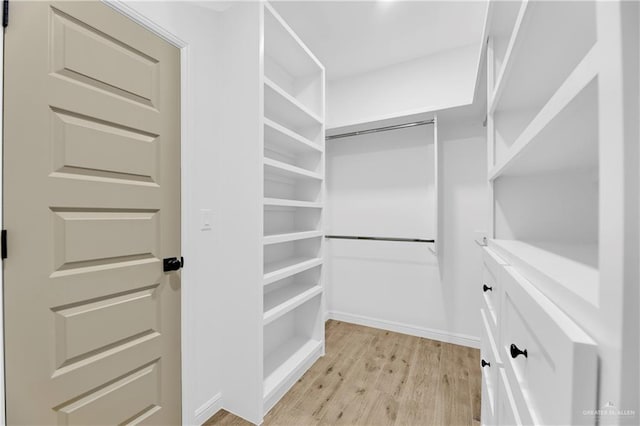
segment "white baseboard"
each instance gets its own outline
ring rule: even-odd
[[[221,393],[218,393],[210,399],[197,409],[195,410],[194,417],[194,424],[199,425],[203,424],[216,413],[222,408],[222,397]]]
[[[480,340],[478,337],[432,329],[410,325],[392,321],[382,320],[354,314],[333,311],[329,311],[326,320],[331,319],[360,325],[411,335],[473,348],[480,348]]]

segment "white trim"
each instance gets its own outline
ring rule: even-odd
[[[480,338],[463,334],[449,332],[441,330],[436,330],[392,321],[382,320],[360,315],[333,311],[329,311],[327,317],[334,320],[356,324],[409,335],[426,338],[438,341],[460,345],[480,349]]]
[[[220,410],[222,409],[222,393],[218,393],[194,411],[194,424],[201,425],[203,424]]]
[[[100,0],[106,5],[118,12],[124,15],[166,41],[178,48],[184,48],[188,46],[188,43],[184,41],[158,24],[129,6],[121,0]]]

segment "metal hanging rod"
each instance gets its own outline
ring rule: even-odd
[[[332,235],[325,235],[325,238],[330,239],[342,239],[365,240],[382,241],[405,242],[428,243],[435,243],[435,239],[424,239],[404,238],[382,237],[360,236],[333,235]]]
[[[419,126],[432,124],[436,121],[433,119],[428,119],[430,120],[425,120],[402,124],[394,125],[364,130],[351,132],[340,134],[328,136],[325,137],[325,140],[330,140],[361,135],[380,132],[406,128]]]

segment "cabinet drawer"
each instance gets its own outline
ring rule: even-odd
[[[497,387],[498,397],[496,411],[496,424],[502,425],[517,426],[523,425],[515,399],[506,376],[504,368],[500,368],[497,376],[498,380]]]
[[[503,290],[499,352],[504,365],[508,381],[520,410],[521,420],[526,424],[592,424],[594,419],[582,414],[583,410],[594,409],[596,403],[597,349],[593,340],[556,306],[512,267],[505,267],[500,278]]]
[[[481,315],[483,324],[482,328],[481,345],[480,349],[482,378],[482,404],[481,409],[482,423],[485,425],[496,425],[496,411],[497,389],[498,371],[501,365],[494,339],[485,310],[481,308]]]
[[[483,250],[483,260],[482,281],[481,286],[484,304],[495,336],[498,337],[498,332],[500,305],[501,300],[500,291],[500,285],[499,278],[501,269],[507,264],[490,249],[485,247]]]

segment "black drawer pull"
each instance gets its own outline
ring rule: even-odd
[[[483,368],[487,366],[489,367],[492,365],[488,362],[486,362],[483,358],[481,361],[481,367],[483,367]]]
[[[488,286],[485,284],[483,284],[483,292],[492,291],[493,289],[493,288]]]
[[[528,358],[528,354],[527,349],[521,350],[514,344],[511,344],[510,349],[510,351],[511,357],[515,359],[516,357],[520,355],[524,355],[525,358]]]

